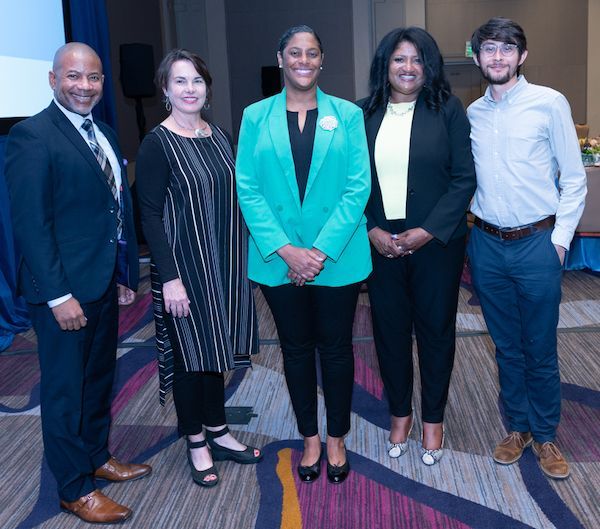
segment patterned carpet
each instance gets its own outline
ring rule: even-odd
[[[573,467],[570,479],[560,482],[545,479],[529,449],[518,464],[506,467],[494,464],[490,453],[505,431],[498,397],[497,376],[493,350],[477,300],[469,286],[468,272],[464,274],[459,304],[457,355],[446,418],[446,452],[439,466],[427,467],[419,459],[420,424],[416,422],[406,456],[392,461],[385,452],[388,417],[373,345],[367,294],[360,295],[354,330],[356,370],[351,433],[346,442],[353,471],[343,486],[330,486],[324,477],[312,485],[300,484],[294,470],[301,456],[301,445],[289,402],[274,325],[261,294],[257,293],[262,346],[253,368],[227,376],[227,406],[252,406],[255,416],[246,424],[231,427],[242,441],[264,447],[265,459],[257,466],[242,466],[229,462],[217,464],[223,481],[216,489],[204,490],[191,483],[182,440],[177,439],[175,414],[171,398],[163,409],[158,403],[158,383],[147,280],[135,305],[121,311],[118,370],[114,391],[111,449],[120,459],[151,463],[155,470],[149,478],[131,483],[105,485],[104,492],[133,509],[135,514],[124,526],[137,529],[364,529],[506,529],[519,528],[594,529],[600,526],[600,369],[597,355],[600,332],[600,276],[570,271],[564,277],[559,336],[559,346],[563,385],[563,412],[557,440]],[[54,481],[44,461],[39,420],[39,378],[35,338],[31,331],[18,336],[10,349],[0,356],[0,527],[4,529],[46,528],[63,529],[92,527],[59,510]],[[418,394],[413,405],[420,410]]]

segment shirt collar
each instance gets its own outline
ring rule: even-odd
[[[503,94],[501,101],[506,101],[509,103],[511,103],[516,95],[520,93],[529,83],[528,83],[523,74],[519,75],[517,83]],[[491,93],[491,86],[488,86],[485,92],[484,97],[487,101],[493,103],[498,103],[494,99]]]
[[[77,130],[80,129],[85,119],[89,119],[93,122],[93,117],[91,113],[85,116],[82,116],[67,109],[58,102],[56,98],[54,98],[54,102],[57,106],[65,115]]]

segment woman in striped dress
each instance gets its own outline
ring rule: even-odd
[[[186,50],[172,50],[162,61],[157,72],[157,81],[164,94],[169,117],[147,135],[141,145],[136,162],[136,178],[143,230],[152,254],[152,284],[161,387],[161,401],[172,385],[180,435],[187,436],[188,458],[194,482],[202,486],[215,486],[219,479],[213,460],[231,460],[241,463],[257,463],[262,457],[260,450],[240,444],[229,432],[225,422],[223,373],[230,369],[250,366],[250,355],[258,352],[258,335],[256,315],[250,282],[246,279],[247,253],[246,231],[238,206],[234,189],[234,162],[231,140],[225,132],[202,118],[201,109],[207,108],[211,93],[211,77],[201,58]]]

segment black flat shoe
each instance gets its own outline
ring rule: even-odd
[[[344,446],[344,450],[346,453],[346,461],[341,465],[332,465],[327,459],[327,477],[330,483],[335,484],[339,484],[345,481],[350,471],[350,467],[348,458],[347,453]]]
[[[186,438],[187,444],[187,456],[193,481],[198,485],[209,488],[217,485],[219,481],[219,476],[216,468],[214,465],[204,470],[198,470],[194,465],[191,455],[191,449],[201,448],[207,446],[206,440],[194,442]],[[204,478],[212,474],[216,475],[216,479],[208,481]]]
[[[297,472],[299,476],[301,481],[305,483],[311,483],[315,481],[319,478],[321,470],[321,453],[317,461],[317,462],[310,466],[306,466],[298,465]]]
[[[343,482],[347,478],[350,471],[350,467],[348,459],[344,464],[340,466],[331,464],[327,461],[327,477],[330,483],[335,484],[339,484]]]
[[[228,433],[229,429],[226,425],[222,430],[215,432],[206,429],[206,436],[208,444],[211,448],[212,456],[214,461],[223,461],[228,460],[233,461],[239,464],[255,464],[262,460],[263,455],[260,451],[258,456],[254,456],[255,447],[247,446],[245,450],[241,451],[228,448],[220,445],[213,440]]]

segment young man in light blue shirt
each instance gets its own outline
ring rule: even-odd
[[[558,325],[562,268],[566,253],[583,210],[586,191],[586,178],[569,104],[563,95],[551,88],[529,84],[519,71],[528,54],[525,34],[519,25],[509,19],[493,18],[474,32],[471,42],[475,61],[489,85],[484,95],[468,108],[478,187],[471,208],[475,221],[468,247],[473,279],[488,329],[496,347],[501,397],[508,423],[509,435],[498,444],[494,452],[494,460],[501,464],[512,464],[518,460],[527,446],[531,445],[543,472],[551,478],[562,479],[569,476],[569,466],[555,444],[561,405],[556,329]]]

